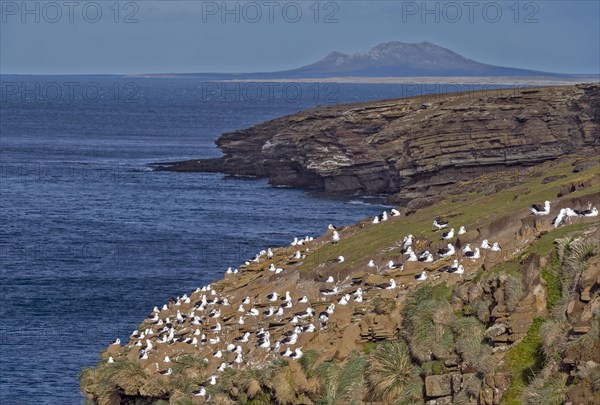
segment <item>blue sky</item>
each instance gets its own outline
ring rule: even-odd
[[[64,0],[23,2],[0,0],[0,74],[61,74],[191,72],[242,72],[283,70],[312,63],[334,50],[348,53],[363,52],[381,42],[393,41],[414,42],[428,41],[451,49],[471,59],[491,64],[565,73],[600,73],[600,6],[598,1],[441,1],[437,2],[407,1],[229,1],[121,1],[116,8],[113,1],[72,1],[68,7]]]

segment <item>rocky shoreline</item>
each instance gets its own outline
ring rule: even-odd
[[[229,175],[268,178],[269,184],[319,190],[340,195],[396,194],[395,202],[433,196],[460,181],[470,180],[484,174],[509,169],[518,170],[572,153],[582,153],[588,148],[600,145],[600,84],[581,84],[558,87],[521,88],[419,96],[405,99],[316,108],[276,119],[245,129],[223,134],[216,142],[224,154],[222,158],[159,163],[152,166],[157,170],[221,172]]]

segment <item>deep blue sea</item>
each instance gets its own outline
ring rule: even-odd
[[[379,211],[383,208],[372,200],[323,198],[305,191],[270,187],[265,180],[229,179],[219,174],[154,172],[147,169],[147,163],[221,155],[214,142],[220,134],[314,106],[471,89],[443,86],[240,83],[218,84],[194,80],[97,76],[0,76],[0,404],[82,404],[77,375],[83,367],[95,365],[101,350],[117,337],[125,340],[155,306],[163,304],[170,296],[181,295],[221,277],[227,266],[236,266],[266,246],[287,244],[296,236],[321,235],[329,223],[348,224]]]

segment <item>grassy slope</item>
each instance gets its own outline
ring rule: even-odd
[[[540,174],[514,188],[510,188],[491,195],[486,195],[482,192],[464,195],[468,202],[452,202],[450,196],[441,202],[418,211],[414,215],[403,217],[401,221],[390,221],[382,223],[375,227],[368,226],[353,235],[344,237],[338,245],[327,244],[318,248],[312,255],[313,260],[307,260],[300,270],[310,271],[314,268],[315,260],[322,263],[342,255],[347,260],[336,268],[344,269],[368,262],[369,258],[401,241],[404,236],[411,233],[418,238],[431,238],[431,220],[441,213],[446,213],[446,217],[453,217],[453,222],[463,224],[470,230],[489,222],[494,219],[521,210],[526,210],[530,205],[547,199],[552,200],[556,198],[557,191],[560,186],[574,182],[585,181],[600,174],[600,165],[579,173],[573,173],[570,161],[556,166],[545,164],[529,170]],[[539,245],[539,253],[551,249],[553,238],[549,237],[544,239],[544,243]],[[562,179],[546,184],[540,183],[543,176],[565,175]],[[583,190],[569,194],[570,197],[587,194],[590,190]],[[568,232],[567,226],[556,232]]]

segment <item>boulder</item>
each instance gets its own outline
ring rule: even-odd
[[[425,385],[426,395],[429,397],[443,397],[451,395],[452,391],[452,375],[448,374],[444,374],[442,375],[430,375],[425,378]]]

